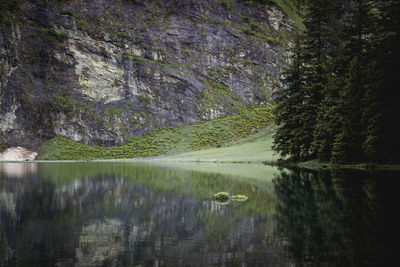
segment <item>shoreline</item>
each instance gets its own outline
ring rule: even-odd
[[[285,168],[300,168],[312,170],[322,170],[345,169],[354,170],[371,171],[400,171],[400,164],[387,164],[369,163],[347,164],[334,164],[326,162],[319,162],[316,160],[311,160],[304,162],[296,162],[264,161],[263,164],[273,166]]]
[[[0,164],[3,163],[70,163],[103,162],[113,162],[160,163],[186,163],[219,164],[261,164],[274,167],[289,168],[289,169],[298,168],[313,170],[322,170],[345,169],[349,169],[367,171],[382,171],[380,170],[389,171],[400,171],[400,164],[384,164],[370,163],[348,164],[335,164],[323,162],[318,162],[315,160],[303,162],[288,162],[270,161],[248,160],[238,160],[232,159],[222,160],[214,159],[216,160],[204,159],[168,159],[168,155],[160,156],[153,158],[138,158],[116,159],[105,159],[83,160],[10,160],[0,160]]]

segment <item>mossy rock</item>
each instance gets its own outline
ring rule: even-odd
[[[245,201],[249,198],[247,196],[243,195],[237,195],[231,196],[226,192],[221,192],[214,194],[211,198],[221,204],[225,204],[229,202],[230,201]]]
[[[232,197],[233,200],[238,201],[245,201],[249,198],[247,196],[243,195],[236,195]]]
[[[213,200],[220,201],[228,201],[230,197],[228,193],[226,192],[221,192],[214,194],[212,197]]]

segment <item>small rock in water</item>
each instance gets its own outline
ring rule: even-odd
[[[235,201],[245,201],[249,198],[247,196],[243,195],[237,195],[231,196],[226,192],[221,192],[214,194],[212,197],[212,199],[218,202],[227,202],[232,200]]]
[[[243,195],[236,195],[232,197],[234,199],[232,200],[241,201],[245,201],[249,198],[247,196]]]
[[[229,200],[229,194],[225,192],[221,192],[214,194],[212,197],[213,200],[220,201],[225,201]]]

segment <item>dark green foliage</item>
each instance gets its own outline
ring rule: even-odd
[[[62,42],[68,39],[68,35],[62,32],[59,32],[51,28],[41,28],[40,30],[46,39],[48,41],[52,43]]]
[[[16,16],[16,12],[17,14],[20,7],[21,1],[19,0],[0,0],[0,25],[8,25],[15,21]]]
[[[274,138],[274,142],[273,149],[277,151],[284,157],[289,155],[296,161],[304,158],[304,152],[302,147],[302,135],[301,128],[303,123],[304,113],[303,105],[304,79],[304,67],[302,64],[303,57],[300,38],[297,38],[293,52],[292,63],[286,73],[286,84],[288,85],[280,90],[280,95],[277,100],[277,105],[275,110],[276,120],[277,123],[282,125],[278,130]]]
[[[399,1],[386,1],[380,0],[375,2],[375,7],[378,11],[379,19],[374,20],[374,34],[370,40],[370,54],[368,60],[366,77],[368,77],[368,82],[365,87],[365,91],[362,100],[362,120],[365,124],[365,128],[363,132],[364,138],[362,145],[363,151],[367,159],[371,161],[381,161],[384,159],[391,163],[395,162],[399,162],[400,154],[400,129],[396,126],[400,112],[400,93],[398,89],[400,82],[400,75],[398,65],[400,61],[400,42],[399,37],[400,21],[400,5]]]
[[[293,160],[300,161],[314,159],[336,163],[351,163],[367,161],[380,162],[399,162],[400,143],[399,139],[400,133],[393,125],[398,119],[399,110],[399,90],[395,89],[399,82],[398,64],[399,60],[399,3],[392,1],[328,1],[313,0],[309,2],[308,16],[305,23],[306,31],[298,39],[294,49],[291,64],[286,73],[287,88],[281,90],[277,105],[277,122],[283,124],[276,134],[274,148],[283,156],[290,156]]]
[[[309,16],[305,23],[307,29],[305,33],[298,36],[293,52],[292,63],[286,73],[286,78],[287,88],[282,89],[278,98],[277,113],[277,120],[279,124],[283,123],[282,127],[279,129],[275,138],[274,147],[282,156],[290,155],[293,160],[298,161],[302,161],[312,158],[315,154],[315,149],[312,150],[314,130],[316,128],[319,106],[322,100],[322,93],[325,89],[327,80],[329,66],[325,63],[329,57],[331,48],[324,45],[324,43],[330,43],[331,35],[325,29],[330,27],[333,21],[332,14],[334,7],[333,2],[322,4],[323,1],[315,0],[310,2]]]

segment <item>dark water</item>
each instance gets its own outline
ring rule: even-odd
[[[393,211],[395,190],[394,182],[399,176],[395,173],[373,173],[354,171],[313,172],[303,171],[265,171],[265,177],[258,171],[254,179],[194,171],[189,168],[183,169],[133,163],[0,163],[0,266],[238,266],[385,266],[389,251],[387,239],[391,232],[388,222],[389,213]],[[210,196],[219,191],[248,195],[249,199],[245,202],[233,202],[223,205],[211,201]],[[242,171],[250,173],[254,170],[254,165],[242,164]]]

